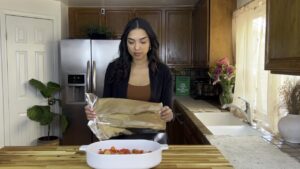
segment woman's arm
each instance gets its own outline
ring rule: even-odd
[[[173,81],[170,69],[166,66],[165,65],[163,80],[162,78],[163,84],[161,98],[161,100],[164,106],[169,106],[171,109],[172,105],[173,88]]]
[[[172,120],[174,115],[173,114],[171,107],[172,109],[172,104],[173,86],[173,81],[172,76],[170,70],[167,66],[165,66],[164,75],[162,81],[163,79],[163,83],[162,96],[162,100],[161,100],[164,106],[161,111],[160,116],[161,114],[161,119],[162,119],[168,122]]]

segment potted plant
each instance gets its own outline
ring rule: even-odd
[[[280,95],[284,97],[282,98],[283,102],[284,103],[280,106],[285,109],[288,114],[279,120],[278,125],[278,129],[280,133],[280,134],[285,141],[293,143],[300,143],[300,81],[296,82],[290,81],[286,81],[285,83],[280,90]]]
[[[92,25],[86,28],[86,33],[89,38],[94,39],[108,39],[112,38],[112,32],[110,31],[109,30],[106,26],[102,26]]]
[[[64,132],[68,124],[68,122],[66,118],[63,114],[58,114],[51,111],[51,107],[53,107],[57,102],[61,103],[59,99],[54,98],[54,94],[60,91],[60,85],[56,83],[52,82],[48,82],[46,85],[41,82],[40,81],[35,79],[31,79],[28,83],[37,89],[38,89],[43,97],[47,99],[47,105],[35,105],[27,109],[27,114],[28,118],[32,120],[40,123],[40,125],[47,125],[48,129],[47,136],[42,137],[38,138],[38,144],[58,144],[59,140],[57,136],[51,136],[50,133],[51,126],[50,126],[53,121],[58,118],[60,120],[61,130],[63,132]]]

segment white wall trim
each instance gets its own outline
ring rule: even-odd
[[[0,18],[1,24],[0,22],[1,28],[0,27],[1,33],[1,68],[2,76],[1,80],[2,90],[2,104],[3,102],[2,109],[3,113],[2,115],[3,119],[3,124],[4,140],[4,145],[8,145],[6,143],[8,143],[8,138],[9,132],[6,130],[8,125],[9,120],[5,120],[7,116],[7,112],[8,104],[8,99],[4,100],[5,96],[7,96],[7,90],[4,90],[8,88],[6,83],[4,82],[7,82],[7,66],[6,47],[6,35],[5,28],[6,26],[5,21],[5,17],[4,12],[0,10]]]
[[[60,28],[61,28],[60,24],[57,24],[60,22],[60,18],[53,16],[34,14],[29,12],[21,12],[12,10],[0,9],[0,38],[1,36],[0,49],[1,53],[0,58],[1,62],[0,67],[0,69],[2,73],[0,76],[0,112],[1,110],[0,117],[0,122],[2,130],[0,128],[0,138],[4,140],[4,145],[10,145],[11,141],[10,138],[9,121],[10,123],[9,116],[9,112],[8,108],[9,106],[8,99],[3,99],[9,97],[8,91],[4,89],[8,89],[7,83],[8,79],[8,73],[6,49],[6,23],[5,17],[8,15],[28,17],[35,18],[52,20],[53,24],[53,31],[54,35],[53,40],[54,38],[53,47],[53,59],[54,63],[53,67],[54,73],[53,81],[59,82],[58,71],[58,43],[60,39]],[[1,140],[0,141],[0,148],[1,146]],[[1,132],[4,132],[3,135]],[[1,136],[4,135],[4,138]]]
[[[2,21],[2,17],[0,17],[0,40],[1,38],[0,45],[0,63],[1,61],[0,68],[0,100],[0,147],[4,146],[5,141],[4,126],[4,106],[3,101],[4,103],[3,88],[3,78],[2,80],[3,74],[3,66],[2,66],[4,62],[3,62],[2,58],[3,54],[3,47],[2,42],[3,36],[2,32],[3,28],[2,25],[3,25]]]

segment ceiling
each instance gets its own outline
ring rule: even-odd
[[[189,7],[190,6],[194,6],[195,4],[198,0],[56,0],[59,1],[66,2],[67,6],[74,7],[91,7],[95,6],[108,7],[156,7],[154,6],[167,7],[185,6]]]

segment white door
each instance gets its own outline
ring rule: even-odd
[[[38,79],[43,82],[47,82],[50,80],[54,79],[54,69],[53,67],[55,58],[54,51],[54,44],[53,20],[34,18],[18,16],[6,15],[6,24],[7,42],[6,46],[7,56],[7,80],[8,92],[6,92],[7,97],[3,97],[8,100],[8,105],[5,114],[5,145],[31,145],[35,144],[37,138],[41,136],[45,136],[47,127],[42,127],[36,122],[30,120],[26,115],[27,108],[37,104],[42,105],[46,105],[46,100],[40,95],[38,91],[29,85],[28,81],[32,78]]]

